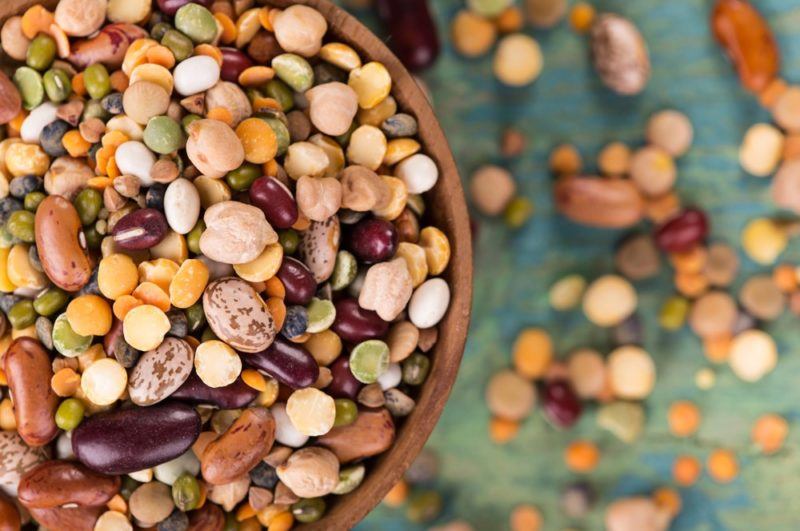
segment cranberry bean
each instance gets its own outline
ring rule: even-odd
[[[245,54],[236,48],[226,47],[220,48],[223,59],[221,73],[221,78],[225,81],[234,83],[238,83],[239,75],[247,68],[254,66],[253,61]]]
[[[332,380],[325,390],[327,393],[336,398],[348,398],[354,400],[357,398],[358,394],[363,386],[353,375],[350,369],[349,355],[340,355],[329,367],[331,372]]]
[[[169,16],[174,16],[178,9],[189,3],[194,3],[199,4],[205,7],[210,7],[212,3],[212,0],[156,0],[160,11]]]
[[[373,218],[369,218],[361,221],[352,228],[349,239],[349,250],[362,261],[368,263],[376,263],[391,259],[395,254],[398,244],[398,232],[392,223],[384,220]]]
[[[5,355],[4,366],[9,388],[14,399],[14,410],[18,433],[29,446],[43,446],[55,438],[59,430],[55,423],[55,413],[58,406],[58,399],[49,384],[53,374],[50,357],[39,341],[25,336],[14,341]]]
[[[189,512],[189,525],[186,531],[223,531],[225,524],[225,517],[223,512],[215,503],[205,503],[201,509]]]
[[[130,250],[144,250],[153,247],[163,240],[169,230],[168,224],[164,215],[158,210],[147,208],[131,212],[118,221],[113,230],[114,241],[123,249]]]
[[[270,451],[275,440],[275,419],[267,408],[250,408],[245,411],[219,438],[211,442],[202,453],[201,462],[203,478],[212,485],[219,485],[229,483],[246,474],[262,461]]]
[[[709,231],[708,217],[701,210],[691,208],[672,218],[656,229],[655,234],[655,241],[662,250],[675,253],[686,252],[705,239]]]
[[[380,318],[376,312],[361,308],[356,299],[346,298],[339,300],[336,304],[336,318],[331,328],[344,340],[351,343],[358,343],[371,339],[379,339],[387,334],[389,323]]]
[[[436,27],[426,0],[378,0],[376,4],[380,18],[391,34],[389,41],[392,49],[405,66],[414,72],[430,67],[439,55],[440,45]]]
[[[300,261],[291,257],[284,257],[281,267],[276,275],[283,284],[286,292],[285,300],[288,304],[305,305],[311,301],[316,292],[317,284],[310,270]]]
[[[192,373],[183,385],[171,395],[172,398],[195,404],[209,404],[224,409],[235,409],[244,407],[253,401],[258,396],[258,391],[247,385],[240,377],[231,384],[223,387],[215,388],[210,387],[203,382],[196,373]]]
[[[4,494],[0,493],[0,531],[19,531],[21,527],[21,520],[19,512],[15,504],[8,498]]]
[[[314,358],[302,345],[293,343],[281,337],[277,337],[270,347],[264,351],[243,357],[244,361],[257,369],[266,373],[292,389],[298,389],[311,386],[317,379],[319,375],[319,368]]]
[[[198,413],[188,405],[172,402],[146,407],[135,407],[98,414],[86,419],[72,433],[72,449],[78,460],[91,469],[106,474],[125,474],[156,466],[182,455],[195,441],[200,434],[201,422]]]
[[[562,428],[567,428],[573,425],[580,418],[582,411],[582,403],[568,382],[562,379],[555,379],[545,383],[541,393],[544,413],[547,419],[556,426]]]
[[[51,508],[69,504],[76,504],[81,507],[91,507],[105,505],[120,489],[120,478],[102,475],[88,469],[81,464],[67,461],[51,460],[40,464],[26,473],[22,478],[19,486],[18,499],[26,508]]]
[[[265,176],[256,179],[250,187],[249,194],[252,204],[261,209],[272,226],[281,229],[286,229],[292,227],[298,219],[298,206],[288,188],[274,177]]]
[[[102,506],[95,507],[75,507],[63,508],[59,507],[43,509],[39,508],[30,510],[31,515],[43,528],[63,531],[93,531],[96,522],[100,515],[108,509]]]

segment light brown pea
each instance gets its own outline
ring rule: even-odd
[[[210,119],[202,119],[192,123],[188,130],[189,136],[186,146],[187,155],[194,166],[204,175],[211,178],[219,178],[242,165],[245,159],[245,153],[241,142],[232,128],[221,121]]]
[[[298,207],[302,213],[312,221],[324,221],[335,214],[342,205],[342,185],[337,179],[328,177],[318,178],[303,176],[297,181],[296,196]]]
[[[148,81],[137,81],[126,89],[123,95],[123,107],[127,116],[133,119],[139,124],[146,124],[150,118],[165,114],[169,106],[170,100],[168,92],[161,86],[155,83]]]

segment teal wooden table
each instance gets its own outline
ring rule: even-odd
[[[547,306],[547,287],[567,272],[579,272],[590,278],[612,271],[612,247],[622,233],[578,227],[555,214],[551,198],[551,181],[546,162],[551,147],[566,140],[577,145],[591,169],[598,151],[608,141],[621,140],[632,146],[641,145],[646,117],[661,108],[676,108],[688,113],[695,127],[695,145],[679,162],[678,190],[685,203],[699,205],[712,215],[712,239],[737,244],[746,220],[773,212],[767,181],[746,176],[737,163],[738,146],[747,126],[770,117],[743,91],[710,35],[707,22],[712,0],[602,0],[595,3],[599,11],[615,11],[635,20],[649,44],[654,73],[646,92],[637,98],[618,98],[603,88],[591,70],[586,41],[562,23],[554,30],[532,32],[542,46],[546,66],[533,87],[512,90],[499,85],[491,74],[491,56],[471,62],[458,57],[446,39],[441,60],[425,77],[464,178],[483,162],[506,164],[517,177],[521,193],[535,201],[536,215],[523,230],[511,231],[498,221],[481,219],[475,255],[476,277],[472,329],[457,385],[429,444],[441,457],[441,473],[434,487],[443,493],[446,501],[440,524],[460,517],[482,530],[507,529],[510,510],[522,502],[542,509],[547,529],[601,529],[603,510],[609,500],[671,484],[671,465],[676,453],[694,454],[704,460],[711,449],[722,445],[736,450],[742,460],[742,474],[732,485],[717,485],[706,476],[694,487],[680,490],[685,506],[673,530],[787,530],[800,528],[797,494],[800,489],[799,415],[800,343],[797,318],[787,314],[767,328],[779,344],[780,360],[777,370],[757,384],[741,383],[727,367],[718,367],[716,387],[700,392],[694,385],[694,372],[707,365],[698,339],[687,330],[671,334],[657,328],[658,307],[673,292],[667,266],[659,278],[637,285],[647,332],[646,346],[657,362],[658,384],[648,402],[646,431],[640,442],[629,447],[597,428],[592,408],[570,432],[556,432],[536,413],[524,424],[517,438],[505,447],[492,444],[487,437],[488,412],[483,399],[486,380],[494,372],[509,365],[511,345],[520,329],[534,325],[550,329],[561,357],[575,347],[590,346],[607,353],[612,345],[608,332],[592,327],[580,313],[556,314]],[[563,445],[580,436],[597,441],[604,453],[600,467],[587,478],[598,490],[601,498],[586,520],[570,521],[558,509],[559,491],[577,478],[562,465]],[[800,82],[800,0],[754,0],[775,28],[783,53],[783,76]],[[785,449],[775,457],[761,458],[749,445],[749,430],[755,418],[768,410],[786,415],[793,427]],[[686,398],[701,405],[705,419],[696,438],[678,441],[667,433],[666,410],[671,401]],[[514,161],[504,161],[498,154],[498,137],[507,124],[521,128],[530,139],[527,154]],[[379,507],[357,529],[364,530],[426,529],[406,522],[402,510]],[[464,0],[433,0],[442,35]],[[762,269],[742,255],[743,269],[735,290],[748,276]],[[800,264],[800,246],[792,244],[783,258]],[[358,13],[363,19],[375,27],[370,13]]]

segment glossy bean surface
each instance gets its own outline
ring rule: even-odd
[[[326,390],[327,393],[336,398],[346,398],[354,400],[358,397],[358,394],[364,385],[356,379],[352,373],[350,366],[349,356],[345,355],[340,355],[329,367],[332,379]]]
[[[164,215],[160,211],[150,208],[136,210],[128,214],[117,222],[112,233],[116,244],[127,250],[145,250],[153,247],[163,240],[169,230],[168,224]]]
[[[250,187],[249,194],[252,204],[261,209],[272,226],[281,229],[286,229],[295,224],[298,218],[298,208],[295,200],[287,188],[274,177],[266,176],[256,179]]]
[[[709,231],[708,219],[704,213],[697,209],[688,209],[657,228],[655,234],[655,241],[660,248],[667,252],[677,253],[690,251],[696,245],[705,239]]]
[[[305,264],[294,258],[285,256],[276,277],[282,282],[286,292],[285,302],[292,304],[305,305],[309,303],[316,293],[317,285],[312,273]]]
[[[78,463],[65,461],[51,460],[40,464],[26,473],[21,480],[18,493],[19,501],[28,508],[51,508],[71,504],[75,504],[81,507],[91,507],[105,505],[120,489],[120,478],[107,476],[92,471]]]
[[[316,381],[319,375],[319,368],[316,362],[309,352],[301,345],[293,343],[281,337],[277,337],[271,346],[264,351],[246,356],[243,361],[275,378],[280,382],[294,389],[298,389],[310,386]]]
[[[186,382],[170,396],[173,398],[194,404],[206,404],[215,406],[221,409],[235,409],[243,407],[252,402],[258,396],[258,391],[247,385],[240,377],[233,383],[224,387],[212,388],[204,383],[193,371]]]
[[[331,328],[345,341],[352,343],[358,343],[371,339],[381,339],[388,331],[389,323],[380,318],[374,311],[362,309],[356,299],[345,298],[336,302],[336,318]]]
[[[349,249],[357,258],[367,263],[374,263],[388,260],[394,256],[399,242],[398,232],[391,222],[375,218],[368,218],[361,221],[354,226],[349,235],[348,244]]]

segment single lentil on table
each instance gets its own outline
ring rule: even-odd
[[[0,486],[31,513],[1,504],[16,518],[56,529],[67,518],[81,528],[115,531],[141,526],[167,530],[204,529],[280,529],[324,518],[328,497],[355,491],[370,469],[366,459],[391,449],[397,424],[415,407],[416,388],[426,383],[436,328],[447,312],[451,292],[444,278],[451,257],[448,236],[425,221],[423,195],[437,185],[439,170],[417,139],[417,119],[391,96],[394,84],[387,68],[330,37],[326,19],[312,8],[297,4],[284,9],[245,2],[166,0],[150,1],[61,0],[53,12],[37,5],[5,22],[0,35],[3,50],[18,64],[10,78],[0,73],[0,172],[2,331],[4,401],[0,405],[3,444],[12,466],[0,468]],[[387,322],[403,332],[401,345]],[[401,243],[420,252],[401,253]]]

